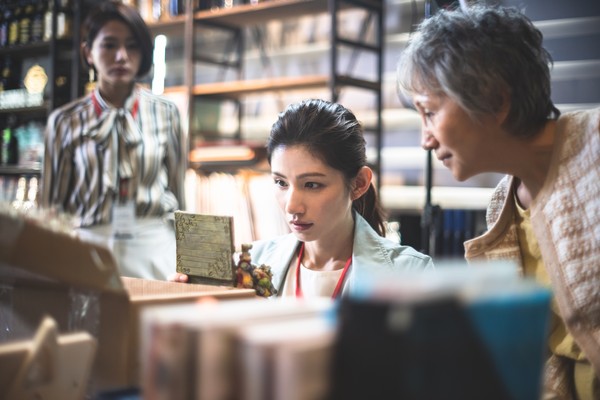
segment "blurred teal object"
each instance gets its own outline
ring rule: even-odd
[[[352,294],[341,299],[338,305],[338,341],[334,357],[332,399],[359,398],[367,396],[421,400],[507,400],[540,399],[550,319],[551,291],[532,280],[521,277],[514,263],[490,262],[477,265],[455,261],[450,264],[436,263],[436,269],[424,271],[391,271],[382,274],[366,273],[358,278]]]
[[[529,292],[494,296],[489,298],[476,301],[467,307],[468,314],[475,328],[490,354],[507,389],[514,400],[524,400],[540,398],[545,349],[547,348],[547,335],[549,327],[551,292],[547,289],[539,287]]]

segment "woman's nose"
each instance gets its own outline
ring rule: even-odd
[[[291,214],[300,214],[304,212],[300,193],[296,189],[290,188],[287,192],[287,196],[286,200],[285,209],[286,213]]]
[[[128,58],[128,54],[126,46],[120,46],[117,51],[117,55],[116,56],[117,60],[127,60]]]
[[[422,127],[421,138],[421,145],[423,149],[428,150],[432,150],[436,148],[439,144],[435,138],[430,130],[424,127],[423,129]]]

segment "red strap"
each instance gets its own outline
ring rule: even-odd
[[[295,293],[297,298],[302,298],[303,295],[301,287],[300,274],[301,262],[303,254],[304,248],[304,243],[302,243],[299,251],[297,264],[296,269],[296,288]],[[341,289],[352,260],[352,256],[350,256],[346,262],[341,275],[337,283],[332,296],[332,299],[336,299],[341,291]]]
[[[94,111],[95,111],[97,117],[101,117],[100,116],[102,113],[102,109],[96,97],[95,92],[94,90],[91,95],[92,102],[94,107]]]

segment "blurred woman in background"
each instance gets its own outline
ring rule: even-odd
[[[82,58],[85,64],[94,70],[97,78],[96,88],[89,94],[52,112],[48,121],[45,136],[45,156],[42,191],[42,206],[55,208],[73,216],[82,236],[103,242],[113,249],[122,275],[152,279],[164,279],[175,271],[175,235],[170,216],[174,210],[184,208],[183,183],[185,163],[181,156],[181,124],[178,110],[173,103],[152,93],[136,84],[136,80],[147,74],[152,67],[153,45],[148,28],[136,10],[118,1],[105,1],[90,12],[83,26]]]

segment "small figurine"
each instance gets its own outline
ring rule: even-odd
[[[277,293],[277,291],[272,283],[272,273],[270,267],[266,265],[256,266],[251,264],[251,257],[249,251],[253,246],[250,244],[242,244],[241,247],[242,250],[237,264],[236,273],[237,288],[254,288],[258,296],[269,297]]]

